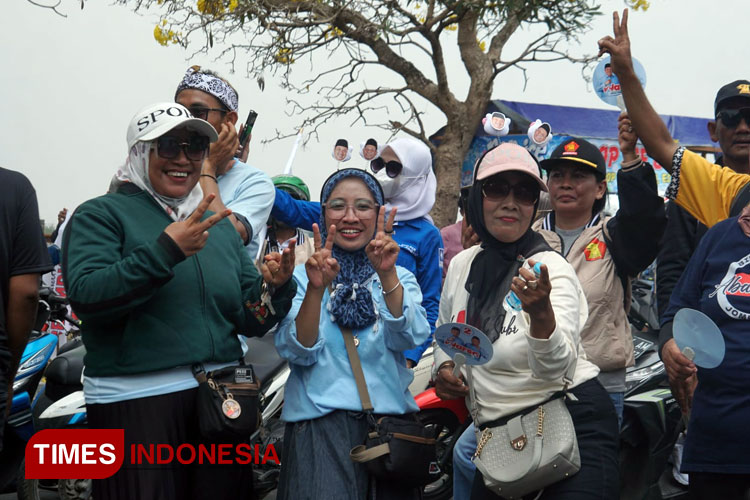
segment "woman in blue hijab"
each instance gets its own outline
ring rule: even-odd
[[[418,498],[418,491],[395,484],[383,484],[370,477],[364,465],[351,461],[350,449],[365,442],[368,426],[345,346],[342,331],[351,329],[375,415],[403,415],[419,411],[408,389],[414,375],[406,366],[404,352],[424,342],[430,333],[419,286],[413,274],[395,264],[400,248],[391,238],[396,209],[392,210],[386,223],[383,191],[375,178],[361,169],[343,169],[330,176],[322,188],[320,226],[314,225],[315,252],[309,260],[295,269],[294,278],[299,287],[291,311],[280,327],[275,339],[277,350],[290,363],[291,373],[286,386],[282,418],[287,422],[282,455],[282,466],[278,499],[298,498],[302,490],[309,499]]]

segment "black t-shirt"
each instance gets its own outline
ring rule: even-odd
[[[50,259],[40,224],[36,194],[29,180],[22,173],[0,168],[0,394],[5,393],[5,377],[10,361],[6,324],[10,278],[18,275],[49,272],[52,268]]]

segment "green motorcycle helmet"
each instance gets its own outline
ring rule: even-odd
[[[275,187],[285,191],[294,197],[305,201],[310,201],[310,192],[308,186],[298,177],[291,175],[282,175],[273,176],[272,180]]]

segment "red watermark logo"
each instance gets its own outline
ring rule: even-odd
[[[175,447],[169,444],[130,444],[130,463],[134,465],[152,464],[166,464],[176,462],[184,465],[193,464],[229,465],[234,463],[246,465],[252,463],[256,465],[271,462],[278,465],[280,462],[273,444],[263,447],[257,444],[253,445],[248,443],[232,444],[202,444],[196,445],[185,443]]]
[[[123,429],[50,429],[37,432],[27,444],[25,452],[26,466],[25,471],[27,479],[72,479],[79,478],[102,479],[114,475],[124,463],[131,465],[145,465],[178,463],[184,465],[190,464],[207,465],[252,464],[280,463],[274,444],[263,446],[248,443],[230,444],[213,443],[207,444],[180,444],[176,446],[162,443],[144,444],[132,444],[126,449]]]

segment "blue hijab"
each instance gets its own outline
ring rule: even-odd
[[[350,252],[343,249],[334,244],[332,252],[340,267],[340,271],[332,284],[334,289],[328,307],[330,313],[337,324],[343,328],[360,329],[368,326],[376,322],[377,316],[368,285],[375,272],[365,252],[365,248]],[[338,183],[345,179],[354,177],[363,181],[372,194],[378,209],[385,203],[382,189],[374,176],[363,170],[352,168],[348,168],[337,171],[326,180],[321,191],[321,204],[320,229],[321,237],[324,243],[327,237],[328,228],[325,222],[325,205],[331,193]]]

